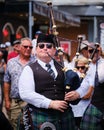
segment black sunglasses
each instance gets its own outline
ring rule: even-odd
[[[32,49],[34,47],[32,46],[22,45],[26,50],[27,48]]]
[[[41,43],[38,44],[38,45],[40,49],[43,49],[46,45],[46,48],[51,49],[52,48],[52,44],[50,43],[45,44]]]
[[[94,52],[94,50],[92,49],[88,50],[88,51],[90,54]],[[100,52],[98,51],[100,50],[95,50],[95,54],[96,53]]]
[[[99,44],[95,44],[95,47],[99,48],[101,46]]]
[[[88,50],[88,47],[86,47],[82,49],[87,50]]]
[[[80,69],[84,70],[85,68],[85,66],[77,66],[76,68],[79,70]]]

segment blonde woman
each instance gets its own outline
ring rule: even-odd
[[[85,94],[77,105],[72,105],[72,109],[74,114],[76,126],[78,130],[79,129],[81,120],[84,112],[88,105],[89,105],[91,97],[93,90],[93,86],[90,86],[90,78],[86,81],[86,85],[82,87],[86,87],[86,93]],[[79,58],[77,62],[77,67],[76,65],[78,75],[81,77],[82,77],[84,73],[88,68],[88,59],[84,57],[80,58]],[[83,85],[83,80],[82,83]]]

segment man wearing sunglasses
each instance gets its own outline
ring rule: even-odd
[[[37,40],[36,52],[37,60],[37,61],[29,66],[26,66],[23,71],[20,77],[19,84],[19,90],[21,98],[25,101],[29,103],[29,108],[31,108],[32,112],[31,111],[32,124],[34,128],[32,129],[37,130],[49,129],[52,130],[75,130],[74,119],[73,114],[71,109],[67,102],[64,99],[65,92],[64,83],[64,74],[59,65],[55,62],[53,60],[51,57],[54,57],[56,51],[55,44],[55,36],[51,34],[47,35],[43,34],[40,34]],[[54,75],[49,73],[50,72],[49,69],[46,68],[51,65],[51,69],[54,71]]]
[[[90,77],[90,78],[92,82],[92,86],[94,86],[94,91],[91,99],[91,103],[90,103],[85,112],[81,122],[80,130],[104,130],[104,70],[103,72],[104,64],[104,60],[101,56],[102,50],[100,44],[92,44],[91,42],[91,46],[88,48],[89,56],[93,53],[94,49],[95,51],[94,56],[91,63],[90,64],[90,68],[89,68],[87,76]],[[84,89],[86,88],[81,85],[78,90],[72,92],[67,94],[65,98],[67,101],[70,97],[70,100],[75,100],[73,99],[78,98],[79,94],[81,98],[82,96],[85,92],[86,90]],[[96,47],[96,51],[95,49]],[[87,78],[86,76],[85,78]]]
[[[78,58],[82,58],[83,57],[88,58],[88,48],[89,42],[87,40],[83,40],[81,43],[80,47],[79,54]],[[76,67],[77,56],[74,56],[70,64],[70,67],[71,65],[73,69],[74,68]]]
[[[32,43],[30,39],[26,37],[27,38],[22,38],[20,41],[19,51],[19,55],[16,57],[9,60],[8,61],[6,71],[4,77],[4,93],[5,105],[8,115],[10,121],[14,129],[14,130],[18,129],[17,128],[18,117],[21,111],[22,107],[26,104],[25,102],[21,100],[19,93],[18,86],[18,81],[22,71],[24,67],[32,62],[34,62],[35,59],[31,57],[32,45]]]

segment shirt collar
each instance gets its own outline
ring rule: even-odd
[[[31,56],[30,57],[30,58],[28,62],[27,63],[27,64],[34,63],[36,61],[36,57],[34,56],[35,57]],[[18,63],[19,61],[20,55],[19,57],[19,54],[16,58],[15,56],[15,59]]]
[[[37,60],[40,65],[45,67],[46,63],[42,61],[39,59],[37,59]],[[51,66],[55,63],[53,61],[52,59],[49,63]]]

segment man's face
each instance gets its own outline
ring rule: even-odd
[[[47,59],[45,60],[49,60],[52,59],[48,56],[51,55],[50,56],[54,57],[56,50],[53,46],[53,44],[51,43],[47,43],[41,42],[43,43],[38,43],[38,45],[36,49],[36,54],[39,59],[43,60]],[[48,54],[49,54],[49,55],[48,55]]]
[[[84,62],[78,61],[77,65],[76,69],[77,67],[77,69],[80,73],[84,73],[85,72],[86,64]]]
[[[32,48],[32,43],[28,40],[23,40],[20,46],[20,51],[21,55],[28,57],[30,57],[32,50],[33,46]]]
[[[102,47],[98,46],[95,52],[95,54],[94,52],[94,49],[93,49],[89,47],[88,49],[88,53],[89,57],[92,57],[90,56],[94,53],[94,55],[93,60],[93,62],[97,62],[96,61],[101,55],[101,48]]]
[[[15,44],[13,47],[15,50],[19,52],[20,48],[20,44]]]
[[[86,47],[81,50],[83,51],[81,51],[84,57],[88,58],[88,47]]]

